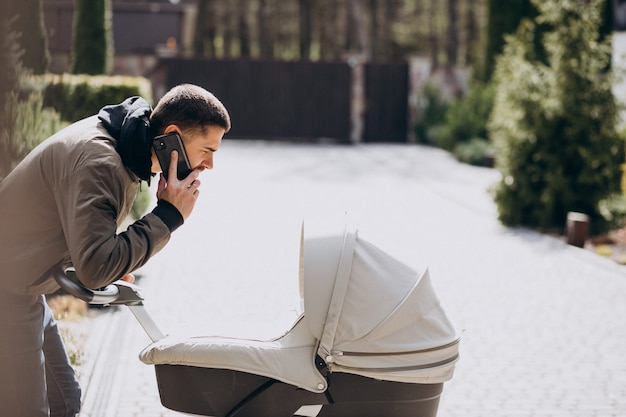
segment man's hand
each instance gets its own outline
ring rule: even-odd
[[[195,168],[184,180],[178,180],[177,173],[178,151],[172,151],[168,175],[169,180],[166,181],[162,173],[160,177],[157,190],[157,198],[165,200],[175,206],[180,212],[184,219],[188,218],[194,208],[199,192],[199,187],[201,183],[197,178],[203,168]]]

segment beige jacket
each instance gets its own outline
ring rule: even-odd
[[[73,264],[81,281],[90,288],[102,287],[145,264],[148,259],[162,248],[170,238],[170,230],[160,218],[150,212],[130,226],[127,231],[117,235],[116,231],[131,209],[139,184],[136,175],[126,168],[115,148],[116,141],[103,127],[97,117],[93,116],[73,124],[49,138],[31,152],[0,184],[0,290],[21,294],[39,294],[54,292],[59,287],[47,274],[56,266]]]

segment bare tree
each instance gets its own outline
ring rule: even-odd
[[[448,0],[448,32],[446,52],[447,60],[447,65],[454,66],[457,64],[457,60],[459,45],[459,36],[457,6],[457,0]]]
[[[313,26],[312,28],[313,0],[299,0],[299,23],[300,21],[299,30],[299,44],[300,58],[304,60],[309,60],[311,52],[312,34]]]
[[[341,58],[343,39],[346,30],[342,30],[342,23],[346,22],[342,17],[345,12],[345,0],[318,0],[316,10],[316,33],[318,33],[319,55],[320,59],[330,59],[332,60]]]
[[[250,27],[248,19],[248,12],[250,5],[250,0],[239,0],[237,13],[238,17],[239,50],[240,57],[251,57],[251,34]]]
[[[374,61],[387,61],[402,58],[409,54],[420,54],[429,56],[434,66],[439,65],[442,60],[451,65],[473,63],[472,53],[482,27],[485,0],[362,0],[198,0],[198,21],[194,42],[194,50],[197,55],[242,57],[257,56],[265,58],[296,59],[339,59],[354,52]]]
[[[384,2],[384,18],[380,30],[380,55],[383,60],[394,60],[396,57],[396,51],[395,42],[393,36],[393,26],[397,19],[398,11],[402,2],[401,0],[388,0]]]
[[[480,24],[479,20],[480,8],[480,0],[465,0],[466,5],[465,18],[465,43],[464,56],[465,54],[464,64],[469,66],[476,62],[476,58],[475,56],[477,47],[480,37]]]
[[[273,57],[273,37],[271,17],[271,6],[270,4],[271,0],[258,0],[258,4],[256,17],[258,33],[259,55],[262,57],[268,58]]]
[[[367,33],[366,22],[362,6],[362,0],[348,0],[349,12],[346,16],[347,20],[346,29],[347,33],[346,40],[346,51],[356,52],[363,55],[368,56],[369,51]]]
[[[369,37],[368,41],[369,47],[368,55],[372,60],[376,60],[378,57],[378,50],[377,45],[379,33],[378,3],[378,0],[368,0],[368,13],[370,17],[369,28]]]
[[[433,68],[439,67],[439,49],[440,45],[437,27],[437,0],[429,0],[428,9],[428,37],[430,45],[430,54],[431,64]]]
[[[221,40],[218,45],[221,43],[221,48],[218,48],[218,55],[226,57],[236,57],[236,53],[234,49],[234,42],[237,36],[237,3],[227,2],[220,2],[219,6],[217,24],[218,33]]]
[[[199,0],[198,5],[198,11],[196,29],[194,36],[193,50],[195,55],[201,56],[216,57],[216,52],[215,46],[216,30],[215,7],[216,0]]]

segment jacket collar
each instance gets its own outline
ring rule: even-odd
[[[141,179],[150,183],[151,173],[151,146],[153,135],[150,129],[150,122],[149,118],[152,111],[150,104],[144,99],[135,95],[118,104],[105,106],[98,112],[98,117],[107,131],[117,140],[116,150],[120,154],[123,164]]]

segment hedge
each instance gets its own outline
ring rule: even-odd
[[[43,93],[44,106],[54,108],[60,115],[62,119],[70,123],[95,114],[105,105],[120,103],[128,97],[138,95],[144,98],[149,102],[153,102],[151,87],[149,81],[142,77],[114,76],[94,76],[65,74],[59,75],[47,74],[45,75],[28,77],[26,82],[28,88]]]

